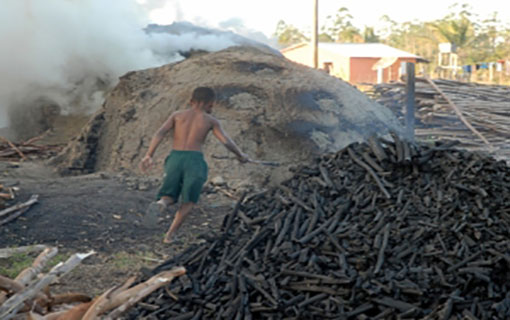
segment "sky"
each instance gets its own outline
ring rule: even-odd
[[[22,110],[20,106],[33,106],[32,100],[44,97],[70,110],[81,109],[94,110],[102,104],[104,88],[97,88],[104,83],[114,85],[118,76],[128,71],[157,66],[165,63],[157,53],[194,48],[210,49],[208,45],[225,47],[225,42],[215,36],[179,35],[146,35],[142,29],[149,23],[170,24],[176,21],[188,21],[198,26],[230,30],[246,37],[276,46],[275,39],[271,39],[279,19],[308,33],[311,29],[314,0],[95,0],[1,0],[0,19],[0,39],[4,40],[0,54],[0,128],[8,123],[5,110]],[[398,22],[418,20],[428,21],[444,17],[455,0],[430,0],[418,3],[410,0],[365,1],[357,0],[319,0],[320,21],[324,22],[328,15],[334,15],[339,8],[347,7],[353,17],[353,23],[362,30],[364,26],[380,26],[380,17],[386,15]],[[510,0],[464,0],[472,7],[472,11],[486,18],[495,11],[499,11],[499,18],[510,23]]]
[[[235,21],[243,24],[245,28],[264,33],[268,38],[272,35],[279,20],[284,20],[287,24],[291,24],[302,30],[311,30],[313,0],[263,0],[251,1],[229,0],[136,0],[148,9],[148,16],[150,21],[160,24],[169,24],[174,21],[186,20],[204,26],[216,27],[226,21]],[[386,15],[397,22],[401,22],[417,20],[426,21],[442,18],[450,11],[448,7],[460,1],[450,0],[429,0],[425,2],[402,0],[369,1],[351,0],[337,1],[333,0],[319,0],[319,15],[322,22],[329,15],[333,15],[340,7],[346,7],[354,18],[353,23],[360,28],[366,26],[377,26],[381,16]],[[510,1],[492,0],[468,0],[459,2],[468,4],[482,17],[488,17],[497,10],[499,19],[510,23]]]

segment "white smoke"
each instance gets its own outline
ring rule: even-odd
[[[239,18],[230,18],[230,19],[223,21],[219,23],[219,27],[224,30],[228,30],[245,37],[268,45],[276,47],[277,43],[276,39],[269,39],[264,33],[252,29],[247,27],[243,20]]]
[[[2,42],[0,53],[0,108],[4,109],[31,103],[41,97],[59,104],[64,112],[74,108],[97,108],[102,90],[121,74],[131,69],[139,69],[157,65],[158,61],[147,45],[147,40],[142,28],[145,22],[140,19],[140,11],[135,2],[116,0],[105,1],[99,0],[48,0],[44,1],[32,0],[3,0],[0,12],[0,38]],[[4,114],[1,120],[7,119]]]
[[[236,45],[236,42],[223,35],[217,34],[210,34],[200,35],[202,34],[192,33],[176,34],[158,33],[150,34],[148,41],[153,52],[159,56],[164,56],[170,52],[178,51],[179,52],[184,52],[193,49],[198,49],[208,51],[216,51],[224,49],[228,47]],[[198,41],[200,45],[196,45]]]
[[[24,113],[41,101],[59,106],[62,113],[90,112],[100,107],[104,99],[104,93],[115,85],[119,76],[129,71],[157,66],[182,59],[178,52],[193,49],[216,51],[239,43],[231,34],[201,33],[190,31],[180,34],[158,33],[146,33],[144,29],[148,23],[147,8],[142,7],[144,1],[126,0],[2,0],[0,11],[0,38],[2,50],[0,50],[0,128],[8,123],[6,110]],[[166,3],[162,1],[151,1],[151,6],[160,6]]]

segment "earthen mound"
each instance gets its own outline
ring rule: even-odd
[[[125,170],[136,172],[138,163],[145,153],[152,135],[171,113],[179,109],[186,108],[193,89],[199,86],[210,86],[217,92],[218,100],[213,112],[221,121],[226,130],[242,149],[253,158],[278,162],[280,166],[276,168],[251,164],[240,166],[220,143],[210,140],[204,150],[210,166],[210,177],[221,175],[235,185],[246,183],[263,182],[267,177],[280,178],[290,165],[311,159],[312,155],[339,150],[351,143],[364,140],[374,134],[383,135],[391,130],[401,132],[400,126],[390,110],[375,103],[351,85],[324,72],[300,65],[273,54],[249,47],[234,47],[218,52],[194,56],[181,62],[156,68],[133,72],[124,75],[114,90],[109,94],[103,107],[84,129],[81,135],[72,141],[55,160],[62,172],[84,173],[100,170]],[[155,156],[156,163],[160,165],[171,148],[171,139],[167,139],[159,148]]]

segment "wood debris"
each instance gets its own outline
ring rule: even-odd
[[[508,112],[510,97],[510,87],[498,85],[487,85],[447,80],[431,80],[424,78],[417,78],[416,89],[416,138],[423,140],[458,140],[465,149],[477,151],[482,150],[490,153],[497,158],[506,160],[510,159],[510,148],[506,142],[510,137],[510,130],[508,126],[510,119]],[[401,83],[375,84],[369,93],[377,102],[391,109],[401,118],[405,113],[405,84]],[[452,104],[459,110],[452,109]]]
[[[8,201],[15,199],[17,188],[18,187],[7,187],[3,185],[0,182],[0,210],[5,208],[6,206]]]
[[[506,163],[475,153],[452,149],[453,142],[438,142],[430,146],[410,145],[393,134],[394,142],[372,138],[370,144],[355,144],[335,154],[321,156],[309,165],[302,165],[295,169],[294,177],[272,190],[242,198],[232,212],[225,217],[221,235],[206,237],[205,243],[194,245],[155,269],[154,274],[181,264],[189,271],[185,277],[152,294],[128,314],[130,319],[425,319],[510,319],[510,283],[508,279],[510,260],[510,179]]]
[[[16,219],[29,210],[32,206],[38,202],[38,195],[32,195],[28,201],[11,206],[0,211],[0,226],[4,224],[8,223]]]
[[[73,293],[54,295],[50,294],[49,285],[75,268],[85,259],[94,254],[94,252],[83,254],[74,254],[64,263],[59,263],[46,274],[41,274],[49,260],[57,254],[57,248],[45,248],[43,252],[36,258],[32,266],[24,270],[14,279],[9,279],[0,275],[0,319],[6,320],[13,319],[42,319],[83,320],[116,319],[126,312],[135,304],[157,289],[168,284],[175,278],[184,274],[186,270],[180,266],[169,271],[164,271],[143,282],[133,286],[134,278],[128,280],[124,285],[112,288],[95,299],[79,293]]]
[[[45,245],[31,245],[29,246],[25,246],[10,248],[6,248],[0,249],[0,258],[8,258],[14,255],[22,253],[27,253],[41,251],[47,248],[46,247]]]
[[[62,146],[56,145],[39,145],[35,144],[40,138],[38,137],[30,139],[24,142],[14,143],[9,140],[5,138],[0,136],[0,161],[15,161],[28,160],[29,158],[40,157],[47,158],[50,156],[54,155],[61,150]]]

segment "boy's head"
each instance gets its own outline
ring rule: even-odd
[[[196,104],[201,107],[206,111],[210,113],[212,109],[212,106],[216,97],[215,93],[212,88],[206,87],[198,87],[193,91],[191,101],[192,104]]]

